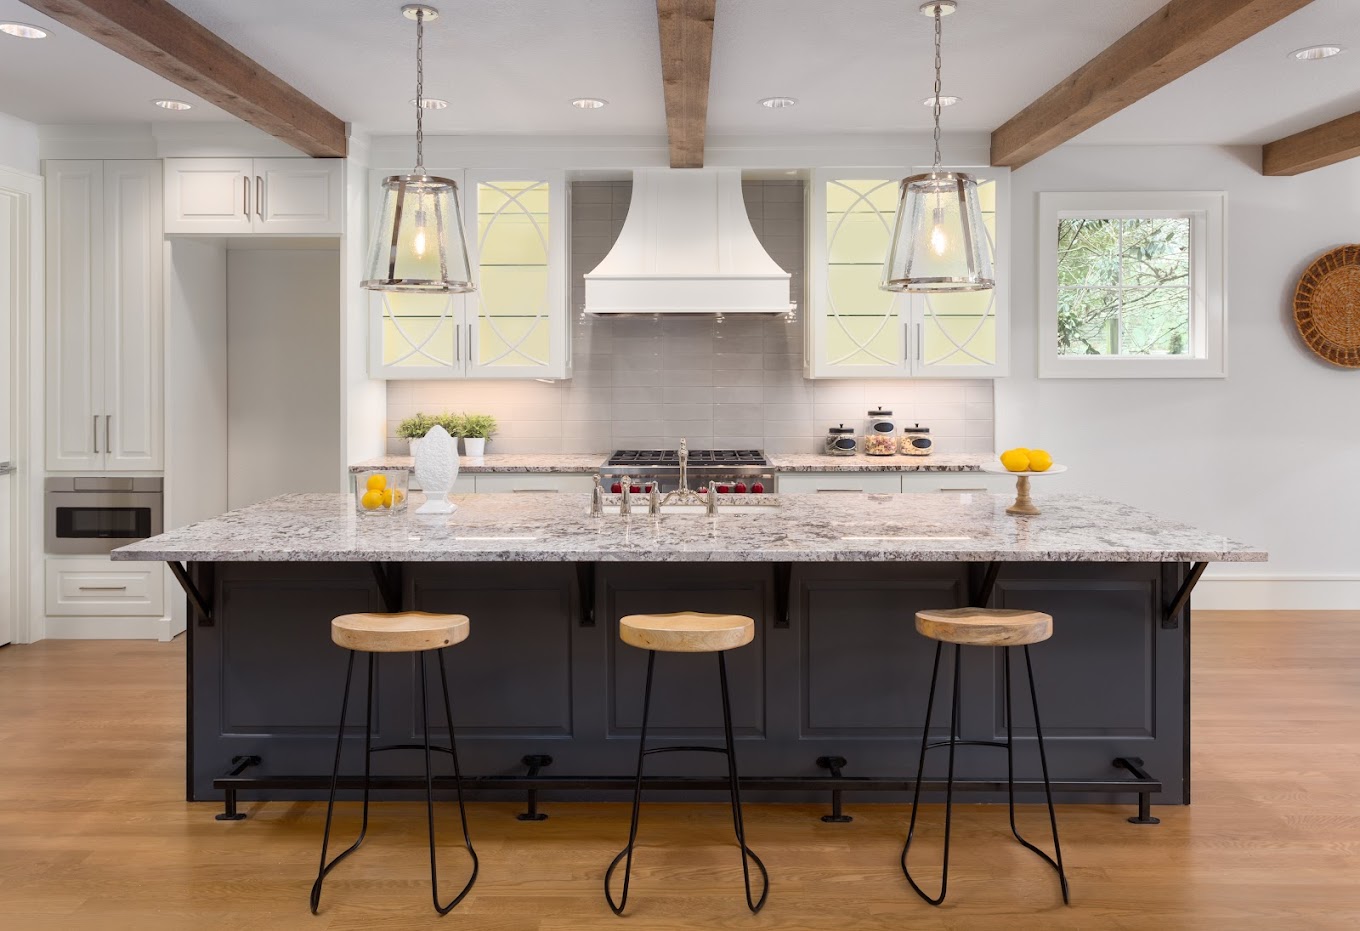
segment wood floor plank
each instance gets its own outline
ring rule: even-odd
[[[627,928],[706,931],[718,929],[1083,928],[1352,928],[1360,925],[1360,725],[1360,613],[1197,612],[1194,618],[1194,806],[1158,809],[1160,827],[1128,825],[1129,806],[1064,806],[1059,813],[1074,906],[1063,908],[1051,869],[1010,840],[1004,806],[959,805],[948,903],[936,910],[916,900],[896,867],[908,808],[847,798],[853,824],[823,824],[820,808],[802,805],[748,805],[748,838],[772,873],[770,902],[758,917],[746,913],[726,806],[650,803],[644,813]],[[549,820],[531,825],[512,818],[521,805],[474,802],[469,815],[483,870],[474,892],[452,916],[438,920],[430,906],[422,804],[380,804],[364,848],[328,879],[320,916],[306,910],[325,806],[305,802],[250,803],[243,823],[215,822],[216,805],[183,803],[183,644],[52,641],[0,649],[0,928],[47,931],[263,928],[329,931],[453,927],[491,931],[594,931],[614,923],[601,896],[602,869],[627,837],[626,805],[548,803]],[[923,807],[920,842],[912,853],[925,883],[937,878],[942,809]],[[439,854],[448,896],[466,867],[449,806],[441,806],[448,829]],[[343,840],[357,829],[357,805],[340,805],[336,831]],[[1021,812],[1029,836],[1045,837],[1042,807]]]

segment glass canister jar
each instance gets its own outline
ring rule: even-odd
[[[902,455],[915,456],[926,456],[931,454],[933,450],[933,441],[930,436],[930,428],[920,426],[918,423],[911,427],[904,427],[899,445],[899,451]]]
[[[829,428],[824,447],[824,454],[834,456],[854,456],[857,451],[857,440],[854,428],[845,426],[842,422],[838,427]]]
[[[864,440],[864,452],[868,455],[894,455],[897,451],[896,427],[892,419],[892,410],[877,409],[869,411]]]

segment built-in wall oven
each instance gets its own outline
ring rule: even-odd
[[[105,554],[120,546],[158,534],[163,530],[163,479],[159,477],[48,477],[45,482],[45,549],[48,554],[65,555]]]

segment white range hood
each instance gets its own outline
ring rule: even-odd
[[[657,169],[634,170],[630,209],[618,239],[605,259],[585,277],[585,312],[598,315],[631,314],[781,314],[790,312],[790,276],[773,261],[756,238],[744,206],[739,169]]]

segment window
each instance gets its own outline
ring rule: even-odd
[[[1223,194],[1217,193],[1150,192],[1146,193],[1042,193],[1039,202],[1039,320],[1041,377],[1221,377],[1226,374],[1223,292]]]

